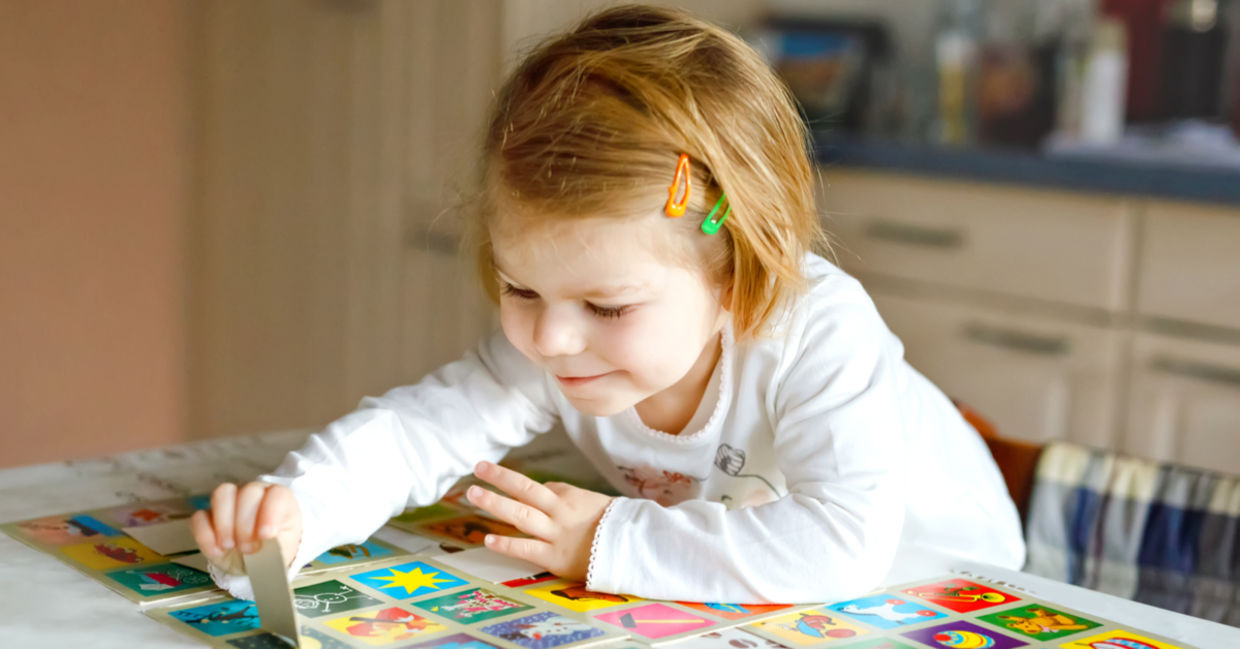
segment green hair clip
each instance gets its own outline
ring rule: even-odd
[[[730,213],[730,203],[727,207],[722,216],[716,220],[715,216],[718,212],[726,200],[726,196],[721,193],[720,197],[701,225],[701,230],[706,234],[711,235],[716,234]]]

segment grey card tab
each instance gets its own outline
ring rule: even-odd
[[[251,582],[262,628],[285,638],[295,647],[299,646],[299,636],[293,596],[288,579],[287,564],[282,554],[279,543],[274,539],[263,542],[261,549],[255,553],[244,555],[245,568]]]

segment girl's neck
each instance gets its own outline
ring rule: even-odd
[[[679,435],[693,418],[700,405],[722,351],[721,333],[717,332],[705,347],[694,365],[682,379],[670,387],[636,404],[635,409],[642,422],[650,428],[673,435]]]

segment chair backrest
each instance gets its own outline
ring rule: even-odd
[[[966,405],[956,402],[957,406],[966,420],[977,430],[987,445],[1003,476],[1010,495],[1017,508],[1023,523],[1026,518],[1037,465],[1042,449],[1041,445],[1000,436],[992,424]]]

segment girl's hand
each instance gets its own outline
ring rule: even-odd
[[[470,487],[466,493],[471,503],[536,539],[516,538],[491,534],[486,536],[486,547],[503,554],[534,563],[563,578],[586,581],[594,532],[612,497],[562,483],[550,482],[543,485],[519,473],[489,462],[479,462],[474,475],[513,496],[508,498],[477,486]]]
[[[191,518],[191,527],[194,537],[205,557],[213,564],[231,574],[245,574],[242,553],[249,554],[257,551],[265,541],[275,539],[280,543],[284,557],[291,564],[299,547],[302,531],[302,521],[300,507],[291,490],[284,486],[258,482],[251,482],[238,489],[233,483],[220,484],[211,494],[211,509],[196,511]]]

